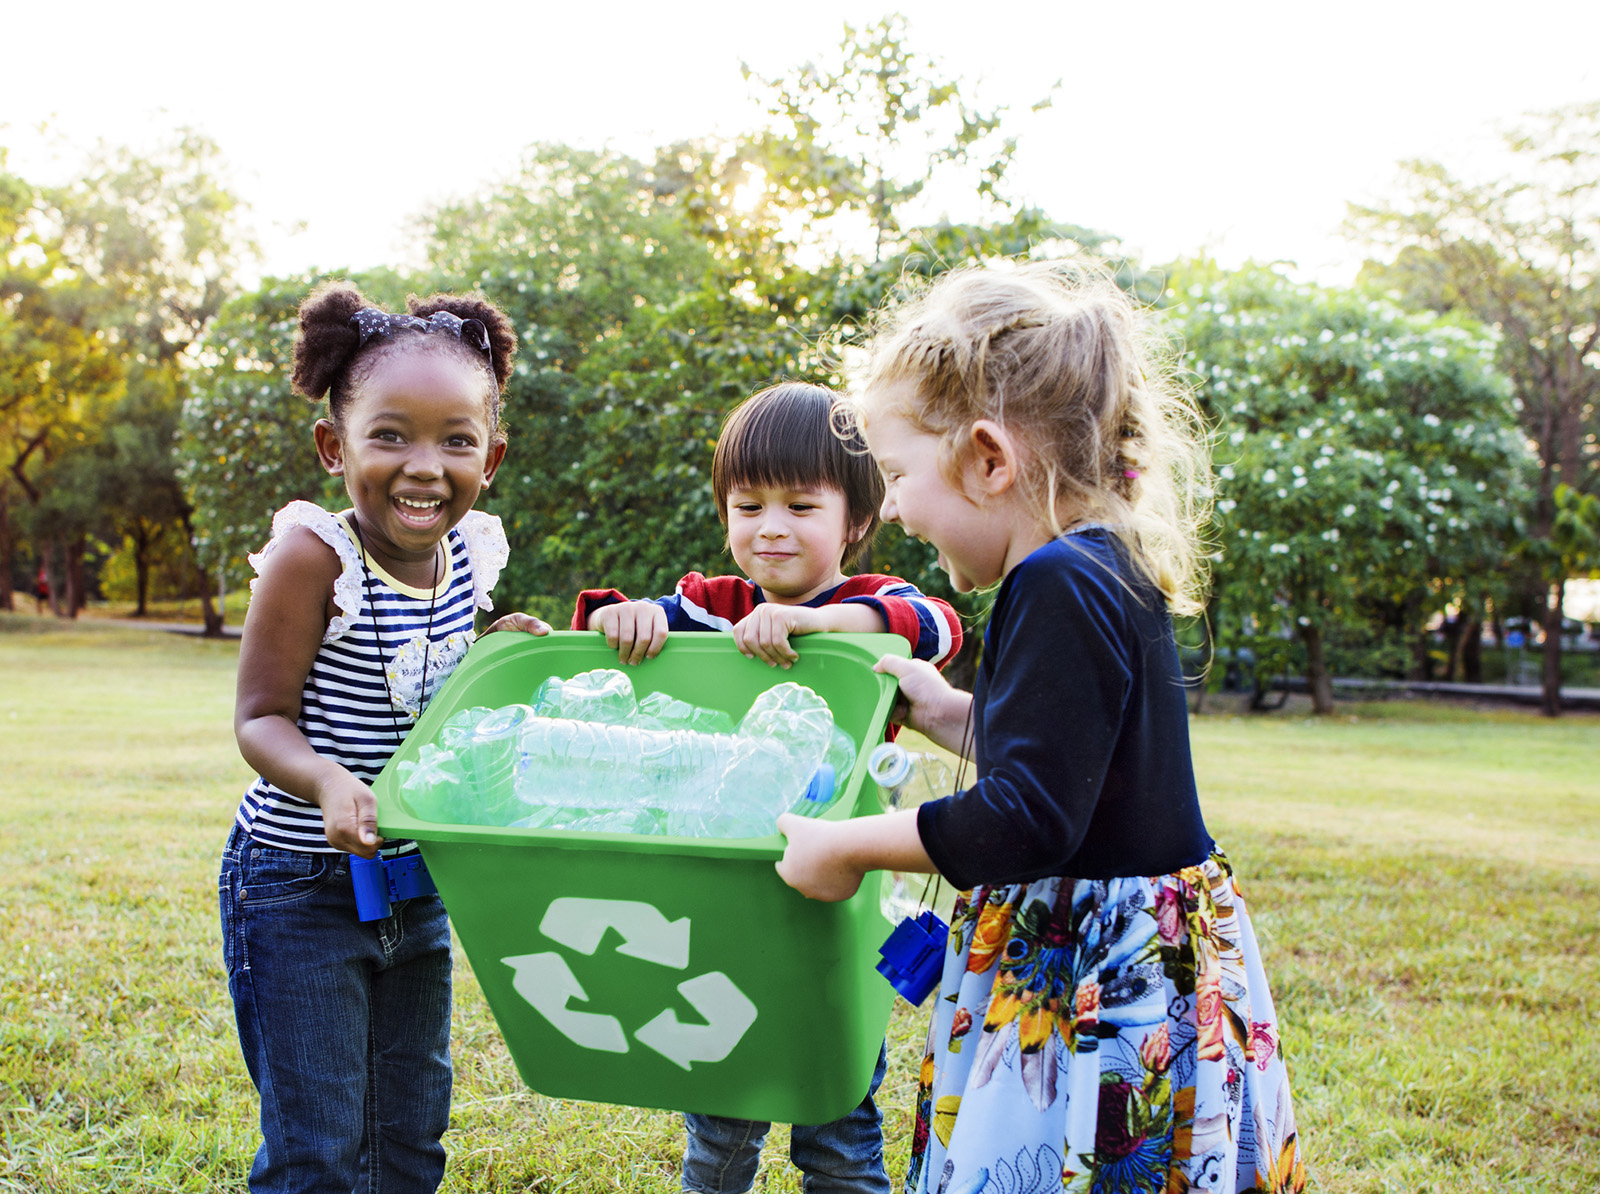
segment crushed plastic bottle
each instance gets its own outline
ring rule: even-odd
[[[638,702],[638,714],[634,724],[651,729],[680,729],[711,733],[734,733],[736,726],[731,716],[721,710],[692,705],[661,692],[649,694]]]
[[[520,757],[521,728],[535,716],[528,705],[511,705],[495,710],[480,721],[456,750],[476,801],[470,823],[507,826],[520,822],[529,812],[516,792],[515,776]]]
[[[443,823],[458,822],[471,811],[472,801],[467,795],[467,777],[459,760],[453,752],[430,743],[421,747],[416,761],[403,761],[397,766],[401,777],[401,792],[414,814],[426,820]]]
[[[857,747],[854,738],[836,724],[832,730],[826,756],[827,763],[832,769],[835,781],[832,796],[835,798],[843,794],[844,789],[848,786],[857,762]]]
[[[479,723],[494,712],[492,708],[484,706],[477,706],[455,712],[442,726],[438,736],[438,746],[444,750],[457,751],[465,744]]]
[[[532,705],[536,716],[600,722],[609,725],[632,725],[639,709],[630,678],[618,669],[594,669],[565,680],[550,676],[536,691]]]
[[[793,682],[785,682],[772,687],[759,695],[739,723],[738,732],[742,736],[765,739],[784,744],[798,757],[819,757],[826,751],[834,726],[832,714],[823,698],[809,688]]]
[[[955,790],[955,778],[950,766],[938,755],[909,751],[897,743],[886,742],[875,748],[868,759],[868,776],[879,786],[880,803],[885,811],[914,808],[926,801],[949,795]],[[918,916],[923,908],[923,893],[929,885],[929,875],[884,871],[879,906],[886,918],[895,924]]]

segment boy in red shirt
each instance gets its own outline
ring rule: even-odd
[[[686,574],[670,597],[632,601],[616,590],[585,590],[578,599],[571,627],[603,631],[624,664],[655,657],[671,632],[730,631],[742,653],[786,669],[799,657],[790,638],[821,631],[892,632],[908,639],[914,656],[942,667],[958,652],[963,637],[959,619],[949,604],[894,576],[847,574],[867,550],[879,526],[884,483],[858,434],[842,440],[834,431],[835,394],[821,386],[786,382],[756,394],[729,414],[713,458],[713,490],[733,558],[746,577]],[[887,1194],[890,1188],[882,1157],[881,1116],[873,1100],[886,1066],[882,1051],[870,1088],[858,1108],[832,1124],[792,1127],[790,1157],[805,1174],[807,1191]],[[682,1189],[707,1194],[749,1190],[769,1123],[689,1113]]]

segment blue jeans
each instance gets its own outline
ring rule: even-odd
[[[805,1194],[888,1194],[891,1186],[884,1166],[881,1116],[873,1098],[886,1073],[886,1051],[882,1046],[868,1093],[855,1110],[831,1123],[816,1126],[792,1125],[789,1157],[803,1173],[802,1188]],[[699,1194],[734,1194],[751,1189],[770,1123],[723,1117],[686,1114],[687,1139],[681,1189]]]
[[[451,1086],[449,1047],[451,960],[448,920],[437,895],[398,902],[385,920],[358,921],[346,855],[287,851],[258,844],[235,825],[224,852],[219,879],[224,955],[243,1057],[261,1098],[261,1143],[248,1180],[254,1194],[412,1194],[433,1194],[443,1175]]]

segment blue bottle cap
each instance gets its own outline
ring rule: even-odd
[[[824,804],[832,801],[836,782],[834,767],[827,763],[822,763],[812,775],[802,799],[805,803]]]

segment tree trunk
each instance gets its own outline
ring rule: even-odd
[[[143,519],[136,519],[132,537],[134,542],[136,577],[136,596],[137,602],[134,616],[142,618],[148,615],[147,603],[150,571],[149,552],[152,537]]]
[[[1543,645],[1542,662],[1541,705],[1544,716],[1556,717],[1561,715],[1561,628],[1564,599],[1564,577],[1550,583],[1544,619],[1545,640]]]
[[[1300,627],[1300,633],[1307,650],[1307,680],[1313,704],[1313,712],[1319,715],[1331,714],[1334,709],[1331,679],[1326,662],[1323,637],[1315,624],[1308,622]]]
[[[1474,618],[1464,631],[1461,650],[1462,678],[1465,683],[1479,684],[1483,683],[1482,653],[1482,621]]]
[[[65,617],[62,600],[62,588],[57,580],[58,572],[55,566],[57,559],[60,555],[58,539],[52,537],[44,543],[43,562],[46,573],[49,606],[53,615],[58,618]]]
[[[15,611],[14,594],[12,576],[14,548],[9,518],[9,494],[4,486],[0,486],[0,610]]]
[[[1402,611],[1404,632],[1409,636],[1411,643],[1411,659],[1406,678],[1413,681],[1430,681],[1432,677],[1429,634],[1421,624],[1422,597],[1420,593],[1412,593],[1404,600]]]
[[[1481,678],[1481,655],[1480,651],[1481,623],[1465,606],[1454,621],[1453,637],[1449,641],[1450,654],[1445,679],[1449,682],[1464,681],[1468,683],[1482,682],[1469,678],[1475,669]]]
[[[197,566],[197,574],[199,585],[200,601],[204,624],[204,637],[217,638],[223,636],[224,614],[217,606],[213,597],[210,579],[207,570]]]
[[[67,545],[65,565],[66,595],[65,602],[68,618],[75,619],[87,603],[85,571],[83,561],[85,550],[85,539],[81,536],[76,536]]]

